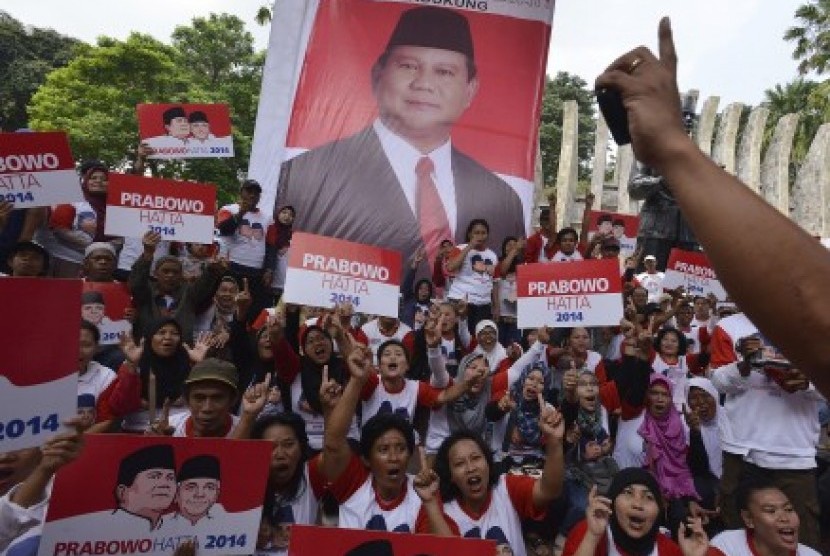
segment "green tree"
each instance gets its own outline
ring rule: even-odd
[[[552,186],[555,182],[559,161],[562,137],[563,102],[570,100],[577,101],[579,114],[578,123],[579,128],[578,139],[579,180],[589,180],[595,139],[594,96],[584,80],[577,76],[564,72],[559,72],[554,79],[546,76],[542,106],[540,130],[540,141],[544,179],[547,186]]]
[[[795,16],[799,24],[788,29],[784,35],[784,39],[795,43],[793,58],[800,61],[798,70],[803,75],[815,70],[818,74],[826,73],[830,68],[830,0],[815,0],[799,7],[795,12]]]
[[[118,169],[128,165],[138,140],[135,106],[141,103],[183,102],[196,103],[228,103],[234,131],[234,158],[173,161],[151,161],[152,175],[211,183],[219,185],[219,202],[224,203],[236,194],[238,182],[248,165],[258,100],[264,54],[254,52],[252,38],[240,20],[234,16],[212,14],[206,18],[195,18],[192,25],[176,27],[170,46],[145,35],[133,34],[124,42],[102,37],[96,46],[90,47],[64,68],[52,72],[30,102],[31,126],[36,129],[64,129],[68,131],[76,158],[99,157]]]
[[[31,128],[39,130],[59,129],[68,131],[74,155],[79,159],[97,157],[115,166],[123,165],[137,141],[136,104],[150,102],[173,102],[185,100],[188,83],[187,74],[180,68],[178,51],[149,36],[133,33],[123,42],[104,37],[99,38],[97,45],[77,57],[65,67],[51,72],[44,83],[34,95],[29,107]]]
[[[75,39],[63,36],[52,30],[25,26],[5,12],[0,11],[0,77],[0,129],[13,130],[28,126],[26,107],[35,91],[44,81],[48,73],[54,69],[66,65],[83,46]]]
[[[795,176],[800,165],[806,155],[818,129],[823,122],[830,121],[830,90],[830,80],[822,84],[800,78],[783,85],[779,84],[772,88],[765,91],[765,99],[763,104],[770,109],[770,115],[766,132],[765,143],[770,140],[776,124],[781,117],[790,113],[799,113],[799,119],[793,142],[793,148],[791,156],[791,175]]]

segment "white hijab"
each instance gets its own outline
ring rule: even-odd
[[[692,377],[688,382],[686,393],[686,399],[692,386],[703,390],[713,397],[715,404],[715,416],[708,422],[701,422],[701,435],[707,454],[709,461],[710,469],[715,476],[721,478],[723,463],[721,441],[721,430],[726,424],[726,418],[720,407],[719,400],[719,393],[708,378],[700,377]]]

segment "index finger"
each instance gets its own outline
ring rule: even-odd
[[[271,374],[270,372],[266,374],[261,384],[266,385],[270,385],[271,381]]]
[[[672,34],[671,23],[669,17],[663,17],[660,21],[658,28],[659,52],[660,61],[672,76],[676,78],[677,56]]]
[[[537,394],[539,406],[540,406],[540,413],[546,408],[546,404],[542,392],[538,392]]]
[[[322,380],[323,384],[324,384],[328,383],[329,379],[328,372],[328,365],[324,365],[323,369]]]
[[[246,291],[246,293],[249,289],[248,277],[243,277],[243,291]]]
[[[420,470],[424,470],[429,468],[426,452],[423,446],[419,445],[418,447],[420,462]]]
[[[163,404],[161,418],[163,422],[167,423],[169,419],[169,415],[172,403],[172,401],[170,398],[166,398]]]

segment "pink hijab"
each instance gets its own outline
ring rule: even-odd
[[[695,489],[691,472],[686,461],[688,446],[682,418],[672,402],[672,386],[669,380],[663,376],[655,373],[650,378],[649,388],[659,381],[667,388],[669,393],[668,410],[662,417],[655,417],[648,407],[645,411],[644,420],[638,431],[646,442],[646,462],[649,469],[657,479],[663,494],[669,500],[688,496],[699,500],[700,498]]]

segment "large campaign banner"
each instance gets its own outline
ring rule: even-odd
[[[0,133],[0,199],[14,204],[15,208],[26,208],[70,203],[83,200],[83,194],[66,134],[62,132],[33,132],[31,133]]]
[[[289,253],[285,287],[283,297],[286,302],[328,308],[347,302],[351,303],[357,312],[398,318],[401,272],[401,253],[372,246],[303,233],[292,235],[292,246]]]
[[[126,317],[127,311],[132,308],[132,299],[128,284],[121,282],[94,282],[84,281],[81,299],[81,318],[90,322],[98,327],[101,336],[99,345],[110,345],[119,343],[121,334],[131,332],[133,324]]]
[[[36,278],[0,278],[0,296],[4,318],[0,319],[0,410],[0,453],[41,445],[58,431],[62,422],[76,414],[78,381],[79,320],[81,285],[80,280],[67,280]]]
[[[587,327],[617,325],[623,316],[622,287],[618,261],[605,259],[565,263],[539,263],[517,266],[517,319],[519,328],[531,328],[546,326],[557,328],[579,326]]]
[[[208,158],[225,158],[234,156],[229,108],[227,104],[139,104],[137,107],[140,141],[153,148],[153,154],[148,158],[159,159]]]
[[[455,2],[336,0],[297,2],[277,0],[264,76],[249,174],[264,186],[262,205],[267,206],[276,195],[276,206],[293,205],[297,210],[296,230],[394,249],[409,256],[427,239],[427,252],[432,255],[437,237],[446,236],[457,244],[465,243],[465,229],[472,218],[486,218],[490,225],[490,245],[500,245],[505,236],[525,237],[529,222],[541,101],[554,5],[552,0],[529,2],[494,0]]]
[[[288,550],[288,556],[306,556],[310,554],[319,554],[329,556],[475,556],[509,553],[498,551],[496,541],[455,537],[440,537],[428,535],[415,535],[375,531],[294,525],[291,529],[291,535]],[[509,546],[502,545],[509,551]]]
[[[74,462],[60,470],[55,479],[38,554],[42,556],[71,556],[79,554],[172,554],[180,543],[189,540],[197,541],[199,555],[241,555],[254,553],[272,446],[269,442],[220,439],[149,437],[130,435],[90,435],[86,440],[81,456]]]
[[[639,216],[603,211],[589,211],[588,241],[598,232],[605,236],[612,236],[620,242],[621,248],[620,255],[624,258],[633,255],[636,250],[637,239],[637,235],[639,227]]]
[[[158,232],[164,240],[209,244],[213,243],[214,217],[216,202],[216,187],[211,185],[123,174],[110,174],[107,196],[105,233],[109,235],[140,238],[148,231]]]
[[[727,300],[727,293],[717,278],[716,273],[706,255],[700,252],[694,252],[677,249],[671,250],[662,286],[664,290],[672,290],[682,286],[686,293],[697,296],[706,296],[713,293],[719,300]]]

